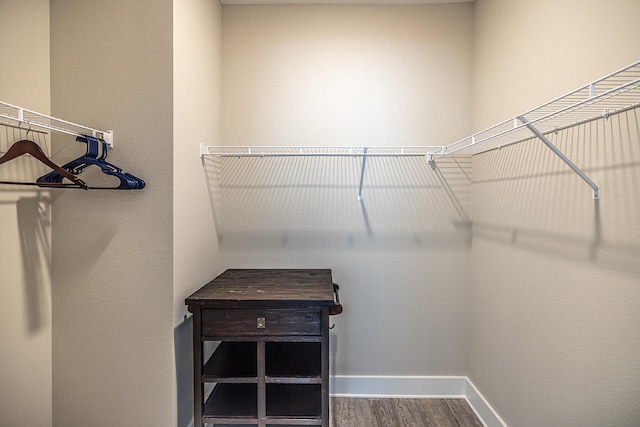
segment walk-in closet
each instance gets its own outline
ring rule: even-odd
[[[0,8],[0,218],[0,323],[0,426],[70,427],[243,425],[392,426],[636,426],[640,424],[640,88],[639,1],[425,0],[267,1],[223,0],[2,0]],[[323,292],[290,294],[274,288],[269,301],[252,273],[282,277],[296,289],[302,276]],[[302,410],[275,410],[275,391]],[[222,391],[242,391],[250,404],[235,414],[237,400]],[[229,288],[217,293],[205,287],[216,279]],[[250,302],[232,296],[242,281]],[[311,371],[299,368],[305,359],[313,360]],[[229,361],[237,371],[217,369]]]

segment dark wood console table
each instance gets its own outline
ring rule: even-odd
[[[279,425],[298,426],[319,425],[329,427],[329,315],[339,313],[341,309],[330,269],[237,269],[224,272],[185,300],[193,319],[194,388],[194,427],[201,427],[206,423],[221,426],[255,425],[262,427]],[[203,345],[205,341],[220,342],[209,359],[204,361]],[[214,390],[206,398],[204,386],[210,382]]]

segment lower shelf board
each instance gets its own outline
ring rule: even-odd
[[[314,384],[310,385],[290,384],[266,384],[266,413],[267,423],[292,425],[298,419],[301,425],[316,425],[321,419],[321,386]],[[220,383],[215,386],[204,406],[203,421],[210,423],[227,423],[215,425],[244,425],[254,423],[258,416],[257,408],[258,396],[256,384]]]
[[[257,386],[254,384],[232,384],[217,384],[211,393],[204,406],[203,419],[211,419],[210,423],[217,418],[231,418],[254,419],[258,417],[257,408]]]
[[[296,418],[321,419],[321,385],[315,385],[272,384],[266,384],[266,393],[267,418],[271,417],[276,418]]]

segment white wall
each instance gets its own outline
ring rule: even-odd
[[[591,189],[536,140],[473,157],[473,235],[469,356],[468,375],[509,426],[571,425],[580,426],[636,426],[640,421],[640,274],[640,205],[636,190],[640,184],[639,114],[638,110],[563,131],[549,137],[602,188],[601,201],[591,200]],[[507,118],[638,60],[640,45],[636,27],[640,19],[640,4],[636,1],[565,1],[548,2],[477,0],[474,11],[474,131]]]
[[[221,121],[221,6],[217,1],[203,0],[175,0],[173,6],[173,169],[173,303],[175,360],[176,370],[176,426],[186,427],[193,418],[193,385],[192,336],[191,321],[184,303],[185,298],[205,284],[219,273],[218,241],[206,171],[199,155],[199,144],[216,145],[220,143]]]
[[[404,7],[357,6],[353,7],[301,6],[224,6],[223,24],[224,28],[223,140],[226,145],[439,145],[466,135],[469,120],[471,4]],[[449,127],[442,123],[455,123]]]
[[[329,267],[340,284],[345,311],[334,319],[337,326],[332,337],[332,375],[458,375],[466,371],[468,233],[460,224],[469,213],[468,162],[462,159],[439,163],[439,172],[430,168],[423,158],[369,158],[365,174],[362,204],[356,200],[360,173],[360,158],[270,158],[206,160],[220,180],[217,208],[222,268],[279,267]],[[403,7],[267,6],[223,6],[223,143],[227,145],[415,145],[438,144],[462,137],[469,132],[471,61],[471,5]],[[450,186],[459,200],[451,200],[444,185]]]
[[[172,0],[153,0],[132,2],[51,0],[51,95],[53,115],[115,132],[115,145],[108,160],[145,180],[148,185],[141,191],[65,191],[55,196],[52,207],[53,319],[53,418],[55,426],[168,426],[174,424],[175,386],[173,299],[173,63]],[[71,138],[55,138],[56,160],[73,158],[83,152],[83,147]]]
[[[50,192],[22,187],[2,185],[0,191],[0,291],[3,305],[0,314],[0,425],[27,425],[52,426],[51,345],[51,261]],[[20,1],[0,1],[0,14],[3,18],[0,27],[0,57],[4,58],[0,73],[0,100],[47,114],[50,108],[49,63],[49,0]],[[0,180],[33,182],[49,169],[36,160],[25,156],[0,165]],[[0,126],[0,156],[15,142],[27,138],[34,140],[49,154],[50,139],[48,135],[21,132],[17,130]]]

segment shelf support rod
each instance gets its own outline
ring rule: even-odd
[[[592,198],[595,200],[600,198],[600,190],[598,186],[580,169],[554,145],[534,126],[526,120],[524,116],[518,116],[517,119],[521,122],[565,163],[589,185],[593,190],[593,194]]]
[[[359,187],[358,195],[357,197],[358,201],[362,201],[363,199],[362,193],[363,181],[364,176],[367,157],[367,153],[368,149],[369,148],[365,147],[363,153],[362,164],[360,180]]]

